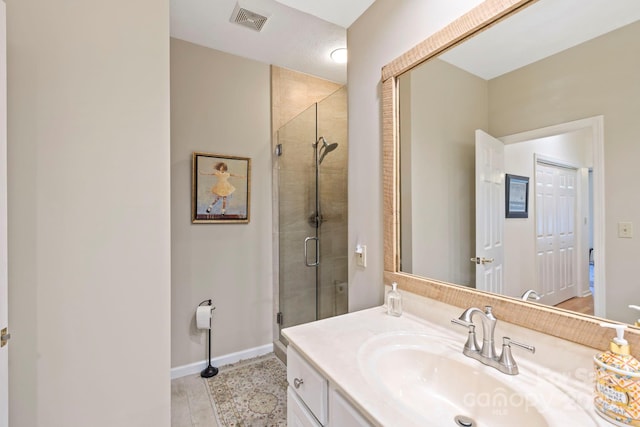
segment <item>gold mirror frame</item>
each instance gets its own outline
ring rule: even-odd
[[[498,319],[597,349],[606,349],[612,336],[611,332],[599,326],[602,319],[534,303],[411,275],[399,271],[399,157],[397,79],[400,75],[501,20],[536,2],[538,0],[487,0],[382,68],[383,170],[384,266],[384,283],[397,282],[400,289],[462,308],[489,305],[493,306]],[[640,330],[631,327],[627,332],[627,338],[636,357],[640,356]]]

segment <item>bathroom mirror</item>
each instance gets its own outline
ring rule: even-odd
[[[634,72],[640,63],[632,52],[640,52],[640,5],[637,1],[591,2],[542,0],[398,77],[398,95],[400,158],[400,271],[515,297],[533,288],[540,297],[539,302],[623,321],[635,318],[625,299],[622,305],[606,304],[606,294],[619,295],[630,283],[600,274],[613,256],[612,268],[633,273],[633,260],[622,266],[616,255],[630,248],[614,235],[607,243],[602,237],[607,215],[614,224],[629,222],[629,209],[618,208],[635,188],[632,180],[614,188],[602,186],[602,181],[616,180],[617,168],[605,169],[602,145],[607,144],[607,154],[615,156],[624,151],[625,144],[635,145],[636,121],[630,113],[638,113],[637,90],[640,81]],[[527,218],[506,218],[503,208],[505,193],[505,174],[523,176],[531,182],[528,201],[533,210],[519,215]],[[502,156],[504,164],[489,173],[500,175],[499,182],[483,182],[486,172],[476,165],[476,146],[481,154],[487,148],[474,138],[478,128],[504,142],[492,156]],[[594,199],[608,201],[603,212],[594,211]],[[492,202],[483,201],[481,196],[495,187]],[[606,135],[594,135],[594,128],[604,123]],[[491,262],[471,262],[475,259],[495,259]],[[634,254],[640,256],[640,246]]]
[[[574,231],[582,232],[568,246],[560,247],[553,256],[565,262],[547,270],[568,276],[568,256],[575,261],[572,280],[579,297],[589,293],[589,264],[594,263],[595,315],[632,324],[638,316],[626,307],[640,299],[630,278],[635,277],[633,266],[640,247],[633,238],[633,223],[640,215],[640,197],[631,175],[640,152],[634,136],[639,133],[640,88],[638,52],[640,4],[633,0],[582,2],[578,0],[487,1],[383,68],[383,112],[385,179],[385,280],[398,280],[401,286],[458,305],[464,300],[484,299],[507,306],[515,320],[514,310],[526,311],[531,318],[514,322],[526,325],[536,317],[557,316],[593,324],[592,317],[516,299],[529,288],[545,294],[538,280],[545,270],[536,259],[544,258],[543,238],[536,244],[536,228],[556,204],[567,208],[546,227],[564,230],[572,218]],[[494,136],[507,152],[491,155],[506,160],[501,173],[493,166],[483,175],[499,189],[479,191],[498,199],[498,214],[479,221],[482,226],[500,220],[504,232],[487,240],[503,245],[503,272],[477,273],[492,257],[476,253],[476,221],[476,161],[475,148],[476,128]],[[528,218],[505,218],[504,173],[528,178]],[[571,182],[575,192],[556,196],[561,190],[544,191],[545,180]],[[536,212],[552,194],[555,205]],[[512,298],[488,296],[495,291]],[[537,329],[547,332],[547,326],[538,324]],[[503,277],[492,281],[486,277]]]

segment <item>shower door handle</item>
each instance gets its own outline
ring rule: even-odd
[[[305,239],[304,246],[304,253],[305,265],[308,267],[314,267],[319,265],[319,238],[317,237],[308,237]],[[310,241],[315,241],[316,251],[315,262],[311,263],[309,263],[308,256],[308,242]]]

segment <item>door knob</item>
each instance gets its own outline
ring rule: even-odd
[[[0,332],[0,347],[4,347],[7,343],[11,336],[8,332],[8,330],[7,328],[3,328]]]
[[[470,261],[475,263],[479,265],[482,264],[482,265],[486,264],[491,263],[494,261],[494,258],[474,257],[475,258],[471,258]]]

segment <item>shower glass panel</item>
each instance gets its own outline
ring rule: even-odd
[[[279,155],[275,163],[277,170],[278,193],[279,310],[281,314],[280,329],[348,312],[347,263],[347,121],[346,88],[342,88],[319,103],[313,105],[278,130]]]

